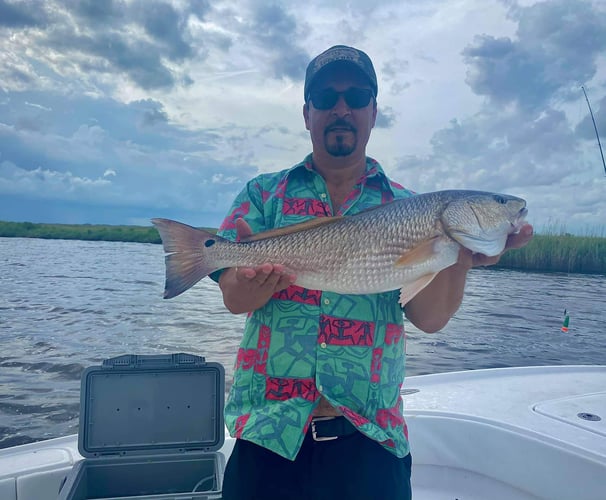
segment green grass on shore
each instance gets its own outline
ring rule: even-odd
[[[501,259],[497,267],[530,271],[606,274],[606,238],[595,236],[576,236],[565,233],[558,234],[551,233],[547,234],[537,234],[525,248],[507,252]],[[161,243],[157,230],[152,226],[79,225],[57,224],[39,224],[27,222],[0,222],[0,237],[15,237],[57,239],[75,239],[80,240]],[[207,229],[214,232],[216,229]]]
[[[51,239],[87,240],[94,241],[109,241],[155,243],[162,243],[157,230],[153,227],[134,226],[100,225],[42,224],[27,222],[6,222],[0,221],[0,237],[17,237]]]
[[[572,273],[585,273],[606,274],[606,238],[593,236],[576,236],[568,234],[536,234],[526,247],[505,253],[499,262],[499,267],[514,269],[542,271],[554,271]]]

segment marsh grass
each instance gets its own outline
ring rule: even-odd
[[[0,236],[7,237],[17,237],[51,239],[62,239],[79,240],[157,243],[161,242],[158,232],[153,227],[131,226],[99,225],[41,224],[26,222],[0,222]]]
[[[567,234],[536,234],[526,247],[505,253],[499,262],[498,267],[525,270],[574,273],[589,273],[606,274],[606,238],[595,236],[578,236]]]
[[[576,273],[606,274],[606,240],[603,229],[600,237],[594,232],[584,236],[577,236],[566,233],[564,228],[557,229],[550,227],[546,234],[536,234],[527,247],[507,252],[501,259],[497,267],[533,271]],[[161,243],[159,235],[154,227],[133,226],[97,225],[39,224],[28,222],[0,222],[0,237],[16,237],[58,239],[75,239],[80,240]],[[213,232],[217,230],[206,228]]]

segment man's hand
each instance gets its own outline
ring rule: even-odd
[[[236,314],[254,311],[267,303],[274,293],[285,289],[296,281],[296,276],[288,272],[282,264],[265,263],[255,267],[238,267],[226,269],[222,274],[219,280],[219,285],[223,295],[224,304],[230,312]],[[238,240],[244,239],[252,235],[252,231],[249,225],[242,219],[236,219],[236,228]]]

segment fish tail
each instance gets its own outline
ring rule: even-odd
[[[166,273],[165,288],[163,297],[167,299],[175,297],[186,291],[202,279],[218,268],[210,261],[208,253],[204,251],[218,241],[223,239],[207,231],[189,226],[169,219],[156,218],[151,221],[158,231],[162,240],[163,248],[167,255],[165,257]]]

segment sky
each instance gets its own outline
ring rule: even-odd
[[[0,221],[148,225],[151,217],[169,217],[197,226],[218,226],[238,193],[249,179],[263,172],[283,170],[301,161],[312,149],[302,116],[304,72],[311,58],[334,44],[352,45],[369,53],[378,74],[378,118],[366,154],[377,159],[393,180],[417,192],[451,189],[479,189],[521,196],[528,201],[528,219],[538,232],[562,232],[606,236],[606,176],[582,85],[587,92],[603,146],[606,141],[606,0],[405,0],[296,1],[239,0],[0,0]]]

